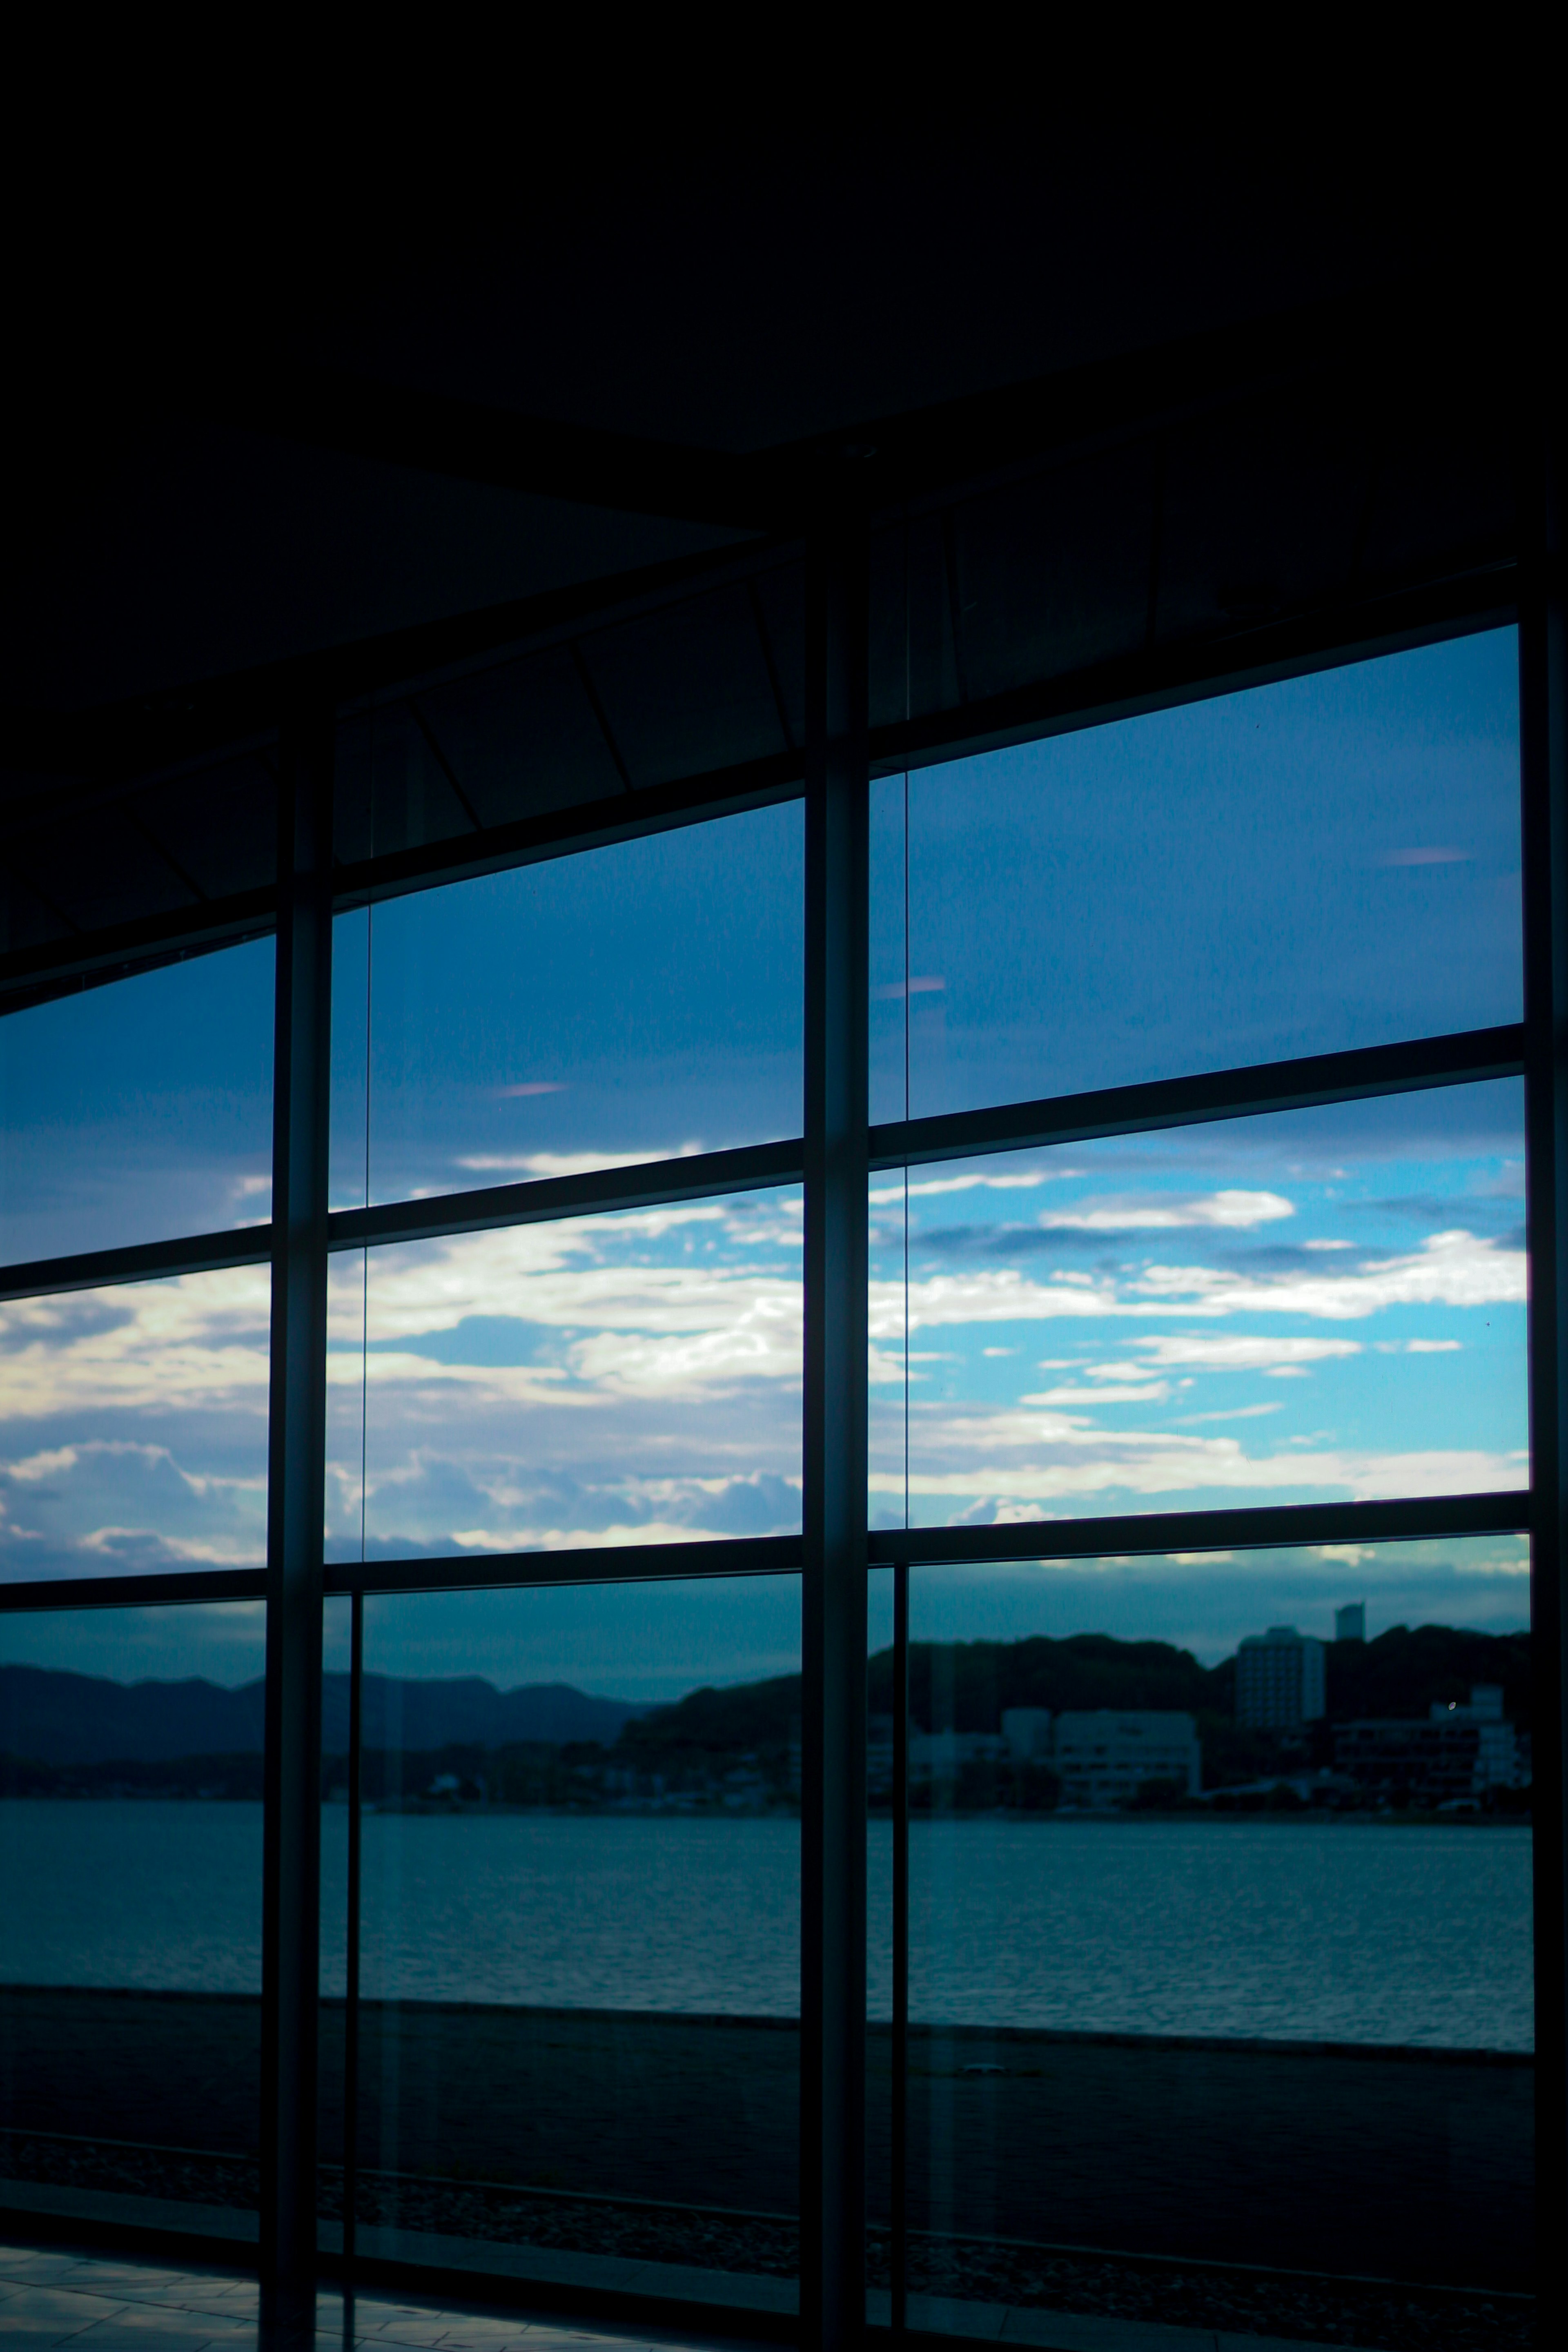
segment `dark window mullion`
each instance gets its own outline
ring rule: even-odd
[[[1562,1698],[1568,1672],[1568,1616],[1562,1586],[1568,1561],[1568,1451],[1563,1426],[1568,1393],[1563,1358],[1568,1334],[1568,1261],[1561,1242],[1568,1219],[1568,623],[1563,593],[1564,529],[1562,434],[1537,417],[1520,467],[1528,551],[1520,630],[1527,1076],[1527,1205],[1531,1250],[1530,1391],[1532,1493],[1531,1587],[1534,1921],[1536,2010],[1536,2181],[1542,2341],[1552,2341],[1568,2321],[1561,2252],[1568,2238],[1568,1814]]]
[[[863,2336],[865,2299],[867,1426],[868,777],[866,758],[868,562],[864,526],[855,521],[827,527],[807,549],[805,1287],[801,1914],[801,2336],[816,2352],[839,2352]]]
[[[312,2323],[317,2258],[317,2191],[322,1596],[325,1439],[327,1223],[331,1024],[332,728],[329,712],[306,712],[283,736],[279,802],[280,910],[278,934],[268,1488],[265,1810],[263,1853],[260,2261],[264,2309],[285,2329]]]

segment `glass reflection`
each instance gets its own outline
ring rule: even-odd
[[[873,856],[873,1118],[892,1120],[1447,1033],[1521,1018],[1522,988],[1516,637],[1510,628],[915,772],[878,788]]]
[[[669,1208],[513,1227],[444,1243],[349,1253],[335,1262],[330,1366],[329,1541],[331,1557],[454,1555],[793,1532],[800,1525],[801,1194],[781,1190]]]
[[[255,2238],[259,2081],[264,1610],[256,1604],[0,1616],[0,2199],[13,2212],[199,2230],[205,2235]]]
[[[358,2109],[352,2077],[356,2047],[350,2027],[350,2009],[357,1995],[358,1868],[360,1843],[352,1807],[356,1786],[351,1728],[351,1690],[355,1604],[348,1596],[330,1595],[322,1603],[321,1832],[320,1893],[320,1993],[318,2065],[318,2189],[319,2242],[325,2252],[342,2253],[346,2174],[353,2169],[356,2154],[346,2121]]]
[[[218,951],[0,1017],[0,1257],[13,1264],[266,1222],[270,1209],[274,950],[269,940]]]
[[[799,1941],[799,1586],[794,1578],[366,1599],[363,1769],[364,1795],[357,2237],[361,2252],[613,2289],[633,2281],[642,2294],[702,2292],[761,2309],[791,2310],[796,2265]],[[723,2275],[700,2290],[693,2271]]]
[[[340,1206],[454,1191],[795,1136],[802,1129],[803,819],[796,803],[700,824],[399,898],[338,919],[334,970],[333,1199]]]
[[[909,2325],[971,2333],[999,2306],[1378,2346],[1511,2339],[1522,2315],[1491,2301],[1531,2284],[1532,2057],[1528,1581],[1525,1545],[1510,1538],[1232,1556],[910,1571],[910,1759]],[[1370,1755],[1363,1733],[1373,1721],[1408,1759],[1401,1774]],[[1256,1655],[1269,1629],[1294,1672],[1259,1675]]]
[[[1505,1082],[915,1169],[872,1186],[872,1523],[930,1525],[1520,1488],[1528,1481],[1522,1087]]]
[[[0,1581],[257,1565],[266,1558],[270,1276],[258,1266],[0,1304]]]

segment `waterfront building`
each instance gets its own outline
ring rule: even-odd
[[[1334,1769],[1363,1789],[1380,1792],[1392,1801],[1433,1804],[1482,1798],[1489,1790],[1521,1787],[1526,1777],[1516,1727],[1503,1717],[1501,1688],[1485,1685],[1473,1689],[1469,1704],[1432,1703],[1426,1718],[1360,1719],[1334,1727]]]
[[[1048,1708],[1016,1707],[1004,1710],[1001,1718],[1001,1731],[1013,1761],[1018,1764],[1049,1761],[1052,1748],[1051,1730],[1052,1717]]]
[[[1245,1636],[1239,1646],[1237,1661],[1236,1707],[1237,1723],[1249,1727],[1294,1733],[1324,1717],[1324,1644],[1314,1637],[1302,1635],[1293,1626],[1277,1626],[1262,1635]]]
[[[1061,1782],[1062,1804],[1105,1811],[1128,1803],[1152,1782],[1173,1783],[1180,1793],[1194,1798],[1201,1792],[1201,1750],[1193,1717],[1181,1711],[1063,1711],[1056,1720],[1052,1759]]]
[[[911,1726],[909,1736],[909,1771],[911,1786],[953,1786],[965,1765],[995,1764],[1009,1760],[1012,1752],[1008,1739],[1002,1733],[959,1732],[949,1727],[930,1734]]]

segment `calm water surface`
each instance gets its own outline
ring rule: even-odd
[[[1243,2035],[1520,2049],[1531,2047],[1530,1829],[1402,1828],[1355,1822],[1018,1821],[1001,1817],[911,1824],[911,2013],[917,2020],[1163,2033]],[[786,1820],[524,1815],[366,1817],[363,1989],[373,1996],[788,2015],[798,2009],[798,1829]],[[260,1807],[247,1804],[26,1801],[0,1802],[0,1981],[253,1990],[259,1987]],[[334,1807],[323,1814],[323,1984],[342,1991],[347,1816]],[[890,1830],[871,1824],[871,2013],[889,2014]]]

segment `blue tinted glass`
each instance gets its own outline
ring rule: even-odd
[[[772,1191],[661,1209],[529,1224],[437,1243],[391,1246],[334,1259],[331,1309],[327,1519],[329,1557],[417,1557],[793,1533],[800,1526],[801,1194]]]
[[[1467,1541],[910,1570],[908,1778],[909,1957],[907,2282],[910,2326],[996,2335],[1042,2342],[1250,2343],[1291,2315],[1292,2340],[1398,2344],[1383,2313],[1497,2337],[1480,2286],[1529,2294],[1533,2178],[1530,1632],[1526,1546],[1512,1537]],[[870,1707],[889,1709],[897,1689],[887,1654],[870,1660]]]
[[[1516,636],[1506,629],[910,773],[901,778],[878,788],[873,875],[873,1118],[894,1119],[1447,1033],[1520,1019],[1522,1007]]]
[[[0,1581],[260,1565],[266,1554],[270,1276],[261,1266],[5,1303],[0,1317]]]
[[[361,2246],[390,2256],[551,2282],[567,2274],[658,2294],[789,2310],[798,2263],[800,1585],[791,1577],[366,1598],[362,1760],[364,1790],[359,2132]]]
[[[1505,1082],[912,1170],[872,1188],[872,1524],[963,1525],[1028,1518],[1514,1489],[1528,1483],[1522,1087]]]
[[[268,940],[205,956],[0,1017],[0,1255],[12,1263],[234,1227],[268,1218],[270,1201],[274,950]]]
[[[383,903],[339,921],[334,995],[333,1189],[336,1201],[384,1201],[787,1137],[802,1128],[803,826],[798,803],[681,829]]]
[[[142,2222],[150,2213],[212,2236],[255,2239],[260,2046],[264,1607],[258,1602],[211,1607],[0,1615],[0,2196],[8,2210],[97,2223]]]

